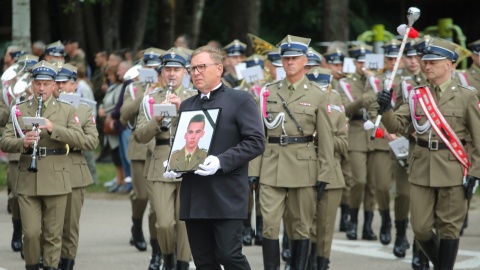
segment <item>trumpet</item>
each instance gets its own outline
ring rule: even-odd
[[[40,138],[41,129],[38,126],[38,124],[34,124],[32,130],[37,132],[38,135],[34,143],[31,158],[31,162],[29,168],[28,166],[28,171],[31,172],[36,172],[38,171],[37,166],[37,160],[38,146],[38,142]],[[38,100],[38,105],[36,115],[36,117],[41,117],[41,113],[43,106],[43,100],[42,95],[39,95]],[[40,155],[39,158],[40,160]]]
[[[171,125],[171,121],[172,121],[170,117],[165,116],[162,118],[160,130],[165,132],[170,130]],[[168,87],[166,93],[166,97],[165,102],[169,103],[168,100],[168,96],[172,93],[173,87],[173,80],[170,80],[168,84]]]

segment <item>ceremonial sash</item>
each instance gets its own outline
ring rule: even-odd
[[[466,74],[462,72],[457,72],[460,82],[462,86],[470,86],[470,85],[467,78]]]
[[[135,83],[131,83],[127,86],[128,88],[129,93],[131,96],[132,100],[135,100],[136,98],[135,94],[136,95],[137,88],[132,85]]]
[[[339,82],[340,86],[342,90],[345,94],[351,103],[352,102],[354,101],[354,98],[351,92],[351,88],[350,84],[349,84],[344,80],[346,79],[341,79]]]
[[[380,90],[379,89],[379,81],[377,77],[376,79],[376,77],[372,75],[373,76],[369,76],[368,80],[375,94],[378,94]]]
[[[464,168],[464,176],[466,176],[468,172],[470,165],[468,158],[467,153],[461,141],[457,136],[451,127],[450,127],[438,108],[432,95],[430,91],[427,86],[423,86],[415,89],[416,94],[420,95],[419,101],[423,109],[426,113],[427,118],[438,135],[448,148],[451,152],[462,165]]]
[[[402,91],[402,95],[403,99],[405,102],[407,101],[410,94],[410,92],[413,88],[411,84],[407,81],[412,78],[410,77],[405,77],[402,82],[401,85]]]

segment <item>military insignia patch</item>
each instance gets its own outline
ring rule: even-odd
[[[74,118],[76,123],[79,124],[80,124],[80,122],[78,117],[75,113]]]
[[[302,106],[311,106],[311,104],[310,103],[300,102],[299,105]]]

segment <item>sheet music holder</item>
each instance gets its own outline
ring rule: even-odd
[[[173,117],[177,116],[177,110],[175,105],[173,104],[153,104],[153,116],[164,116]]]

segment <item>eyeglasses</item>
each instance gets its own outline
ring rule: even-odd
[[[209,64],[202,64],[195,66],[190,66],[187,70],[189,74],[193,72],[195,72],[195,69],[198,73],[202,73],[206,71],[207,66],[216,65],[220,65],[217,63],[213,63]]]

